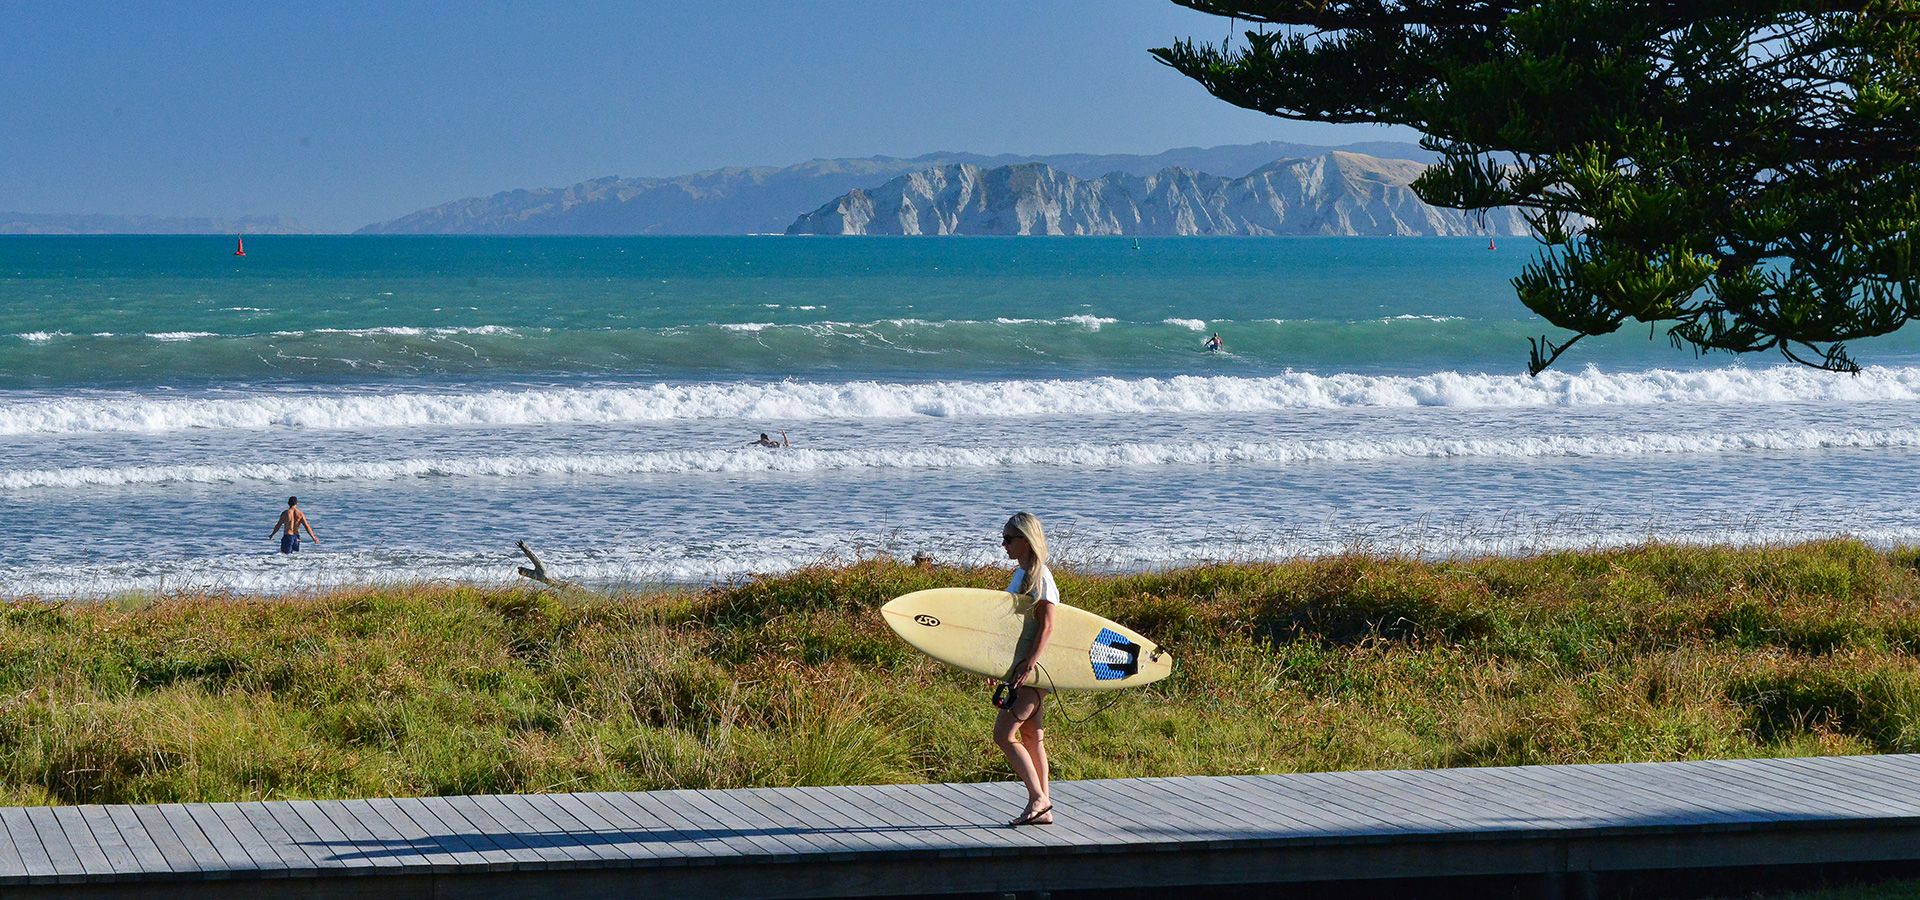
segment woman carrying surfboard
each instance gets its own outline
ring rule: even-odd
[[[1033,597],[1034,639],[1026,655],[1018,660],[1007,683],[1010,692],[995,721],[994,739],[1029,794],[1023,812],[1008,826],[1049,825],[1053,823],[1049,786],[1049,769],[1043,741],[1045,691],[1028,685],[1054,626],[1054,610],[1061,599],[1053,576],[1047,565],[1047,542],[1040,521],[1030,513],[1020,512],[1011,517],[1003,528],[1003,546],[1009,558],[1019,563],[1006,591]]]

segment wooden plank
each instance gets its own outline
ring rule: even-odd
[[[394,847],[404,847],[418,854],[433,872],[458,872],[464,865],[465,841],[448,835],[428,833],[401,810],[393,798],[378,797],[349,802],[348,807],[383,841]]]
[[[488,829],[466,819],[444,797],[426,796],[412,801],[413,807],[407,811],[417,821],[429,816],[432,825],[422,822],[423,827],[437,827],[444,833],[461,835],[467,845],[477,858],[474,865],[487,871],[511,871],[514,867],[514,857]]]
[[[932,822],[923,803],[899,785],[850,785],[835,795],[804,790],[791,795],[773,788],[746,793],[795,827],[804,830],[819,849],[838,859],[859,852],[867,843],[860,836],[845,830],[850,825],[841,825],[841,821],[858,821],[865,815],[869,825],[888,827],[902,840],[898,845],[931,854],[959,846],[982,846],[976,841],[964,841],[958,832]],[[814,813],[814,806],[825,805],[836,814],[844,814],[836,820]],[[850,802],[852,808],[841,808],[842,802]]]
[[[331,801],[303,801],[290,801],[286,807],[315,833],[316,843],[307,849],[318,864],[349,869],[371,866],[375,870],[400,868],[402,862],[385,853],[368,854],[369,845],[361,827],[346,816],[348,824],[343,826],[328,810],[325,804]]]
[[[1209,846],[1224,846],[1234,841],[1247,839],[1252,830],[1262,827],[1259,818],[1241,818],[1247,814],[1236,805],[1223,808],[1199,802],[1198,797],[1209,789],[1203,783],[1177,778],[1144,778],[1121,781],[1086,782],[1076,783],[1093,807],[1094,819],[1083,824],[1081,833],[1091,840],[1109,844],[1157,843],[1172,839]]]
[[[1883,800],[1888,785],[1874,777],[1871,769],[1863,771],[1860,765],[1842,766],[1827,765],[1814,758],[1777,759],[1769,769],[1776,780],[1798,782],[1831,798],[1834,803],[1875,816],[1894,817],[1915,815],[1909,805]]]
[[[1231,838],[1230,842],[1263,841],[1285,836],[1310,834],[1311,830],[1294,821],[1286,811],[1277,808],[1269,796],[1255,795],[1226,779],[1217,777],[1190,777],[1170,780],[1177,783],[1177,789],[1188,802],[1199,805],[1203,810],[1210,810],[1238,827],[1240,834]],[[1136,835],[1135,840],[1152,840],[1150,835]]]
[[[1425,772],[1385,771],[1369,773],[1381,781],[1396,785],[1396,789],[1429,804],[1429,810],[1447,819],[1451,831],[1513,831],[1538,826],[1542,821],[1535,810],[1528,809],[1523,799],[1504,796],[1499,792],[1449,772],[1446,777],[1431,777]]]
[[[249,814],[270,819],[286,837],[292,848],[305,856],[310,866],[318,873],[347,868],[349,864],[344,860],[335,859],[332,848],[326,845],[309,823],[296,812],[294,802],[281,801],[242,804],[249,809]]]
[[[565,854],[565,860],[575,867],[625,859],[623,854],[602,844],[593,830],[554,804],[552,795],[500,795],[497,799],[523,821],[529,823],[551,847]]]
[[[1822,779],[1803,778],[1787,766],[1747,765],[1759,761],[1729,760],[1712,768],[1723,780],[1741,792],[1739,796],[1748,804],[1764,799],[1796,816],[1805,818],[1856,817],[1868,818],[1899,815],[1897,806],[1876,801],[1864,804],[1844,787],[1831,784]]]
[[[1709,789],[1701,778],[1691,777],[1682,769],[1657,763],[1622,764],[1606,768],[1614,783],[1630,783],[1637,789],[1651,791],[1676,803],[1684,803],[1700,813],[1675,813],[1673,820],[1675,824],[1691,824],[1706,822],[1725,824],[1750,822],[1754,819],[1750,814],[1729,810],[1724,802]]]
[[[274,840],[254,826],[235,803],[217,803],[208,805],[207,809],[219,820],[248,853],[257,867],[270,877],[287,877],[296,872],[309,873],[314,871],[304,854],[296,848],[287,847],[286,842]]]
[[[51,813],[73,847],[85,874],[91,876],[110,875],[115,871],[113,857],[116,850],[124,855],[124,850],[119,846],[117,834],[108,831],[113,850],[95,834],[80,806],[50,807]]]
[[[1754,772],[1764,772],[1766,777],[1775,781],[1800,785],[1842,808],[1856,808],[1864,801],[1878,816],[1903,817],[1920,814],[1920,792],[1902,783],[1908,774],[1904,768],[1890,763],[1884,764],[1877,758],[1850,757],[1829,761],[1842,769],[1862,776],[1874,789],[1864,792],[1855,784],[1836,781],[1817,764],[1806,768],[1780,760],[1746,760],[1734,761]]]
[[[508,803],[509,795],[485,795],[475,798],[477,805],[496,821],[505,833],[512,834],[532,852],[544,869],[573,863],[577,858],[574,849],[564,845],[564,836],[558,834],[552,823]]]
[[[331,842],[335,851],[334,858],[346,861],[357,861],[380,868],[403,872],[427,872],[432,870],[432,864],[410,847],[395,843],[382,832],[388,831],[383,825],[376,830],[377,819],[359,801],[319,800],[311,802],[311,807],[322,816],[340,833],[340,837]]]
[[[690,821],[702,824],[712,832],[725,836],[725,842],[742,856],[756,856],[781,857],[789,855],[789,851],[777,841],[746,826],[730,811],[711,801],[706,791],[694,790],[677,790],[668,792],[672,802],[680,804],[681,811],[687,814]]]
[[[12,838],[24,864],[29,880],[37,882],[52,881],[58,874],[55,864],[36,829],[23,808],[0,808],[0,822]]]
[[[1914,755],[1888,755],[1869,757],[1851,757],[1830,762],[1844,770],[1858,772],[1879,787],[1871,795],[1885,801],[1887,807],[1907,815],[1915,814],[1909,810],[1920,810],[1920,770],[1916,769]]]
[[[939,786],[955,797],[955,802],[990,819],[1004,815],[1002,823],[1016,816],[1025,800],[1024,788],[1015,782],[991,783],[947,783]],[[1038,847],[1055,846],[1071,840],[1066,836],[1057,836],[1052,833],[1054,826],[1033,826],[1013,828],[990,826],[982,835],[1002,847]]]
[[[685,865],[696,859],[727,855],[726,849],[713,837],[661,806],[647,801],[649,794],[642,792],[603,793],[607,802],[636,822],[655,823],[653,830],[660,836],[652,846],[662,860],[677,865]]]
[[[1305,773],[1287,776],[1286,789],[1319,804],[1321,812],[1341,825],[1332,833],[1350,836],[1403,834],[1417,830],[1370,809],[1348,797],[1339,791],[1330,789],[1330,780],[1325,777],[1325,773]],[[1270,784],[1261,784],[1262,789],[1272,789]]]
[[[1546,767],[1491,767],[1472,769],[1468,780],[1478,784],[1480,790],[1490,792],[1527,790],[1524,796],[1533,798],[1537,808],[1531,810],[1546,824],[1588,828],[1630,825],[1642,816],[1645,802],[1612,788],[1602,788],[1599,780],[1563,771],[1567,766]],[[1558,812],[1542,814],[1538,798],[1542,793],[1561,801],[1551,807]],[[1508,805],[1524,805],[1517,798]]]
[[[1421,794],[1410,789],[1408,785],[1379,777],[1376,773],[1328,772],[1320,774],[1328,781],[1329,791],[1339,796],[1347,806],[1363,808],[1387,818],[1411,831],[1426,833],[1440,833],[1459,830],[1462,810],[1456,810],[1449,803],[1444,809],[1436,810]]]
[[[0,879],[11,881],[25,881],[29,876],[28,867],[19,847],[11,833],[12,829],[0,822]]]
[[[1502,810],[1510,827],[1539,830],[1560,830],[1589,827],[1600,820],[1602,806],[1595,797],[1582,790],[1574,780],[1537,778],[1534,767],[1480,767],[1448,772],[1447,777],[1433,780],[1460,792],[1468,805],[1479,802]]]
[[[250,853],[212,811],[209,804],[201,803],[182,804],[183,813],[200,827],[201,834],[211,843],[215,851],[230,869],[237,871],[256,871],[262,869],[262,861],[254,859]]]
[[[915,835],[890,827],[899,817],[886,793],[882,790],[878,803],[846,787],[809,787],[795,790],[786,795],[804,805],[789,807],[804,820],[811,821],[822,837],[831,836],[846,852],[891,851],[921,852],[926,849],[923,841]]]
[[[1314,836],[1322,838],[1347,837],[1379,833],[1382,829],[1357,822],[1350,811],[1327,803],[1317,792],[1306,790],[1306,783],[1298,773],[1282,776],[1224,776],[1230,783],[1246,792],[1247,802],[1259,804],[1296,821],[1311,824]]]
[[[1555,780],[1571,785],[1579,785],[1598,797],[1613,797],[1615,804],[1631,811],[1632,823],[1637,825],[1658,824],[1672,825],[1729,823],[1738,819],[1710,806],[1703,806],[1689,796],[1675,794],[1650,782],[1641,771],[1634,768],[1637,764],[1583,764],[1558,767]]]
[[[610,862],[629,863],[639,859],[652,859],[651,853],[643,849],[644,840],[631,829],[622,824],[624,817],[610,819],[595,806],[585,803],[579,796],[572,794],[552,794],[543,796],[562,812],[591,831],[597,848],[602,851]]]
[[[1242,776],[1221,776],[1221,791],[1239,794],[1241,802],[1300,828],[1308,835],[1319,837],[1349,834],[1352,824],[1343,816],[1332,816],[1325,812],[1313,798],[1291,788],[1291,776]]]
[[[936,835],[944,846],[936,848],[938,852],[971,855],[992,844],[976,833],[982,826],[950,807],[936,801],[932,785],[917,784],[893,786],[894,799],[915,813],[918,824],[929,829],[929,834]],[[875,798],[879,790],[874,786],[855,786],[854,793]]]
[[[658,844],[671,839],[672,832],[656,820],[649,818],[643,819],[614,804],[606,792],[584,792],[570,795],[576,802],[591,809],[602,819],[629,838],[622,846],[631,859],[652,863],[671,858]]]
[[[227,814],[240,819],[274,850],[293,876],[306,877],[318,874],[319,869],[305,848],[269,812],[269,803],[260,801],[249,801],[224,805]]]
[[[674,826],[634,804],[621,792],[598,792],[581,796],[605,810],[606,815],[628,823],[628,827],[645,836],[641,844],[656,863],[663,865],[685,865],[689,858],[674,845],[683,842],[691,842],[691,837]]]
[[[110,819],[121,836],[121,841],[127,841],[127,849],[131,853],[135,871],[174,871],[173,862],[159,847],[131,806],[102,806],[101,810]]]
[[[1779,772],[1779,777],[1793,779],[1816,786],[1848,804],[1865,804],[1890,816],[1909,816],[1920,807],[1920,785],[1911,784],[1912,774],[1909,768],[1875,757],[1820,758],[1809,757],[1770,761]]]
[[[514,828],[507,826],[490,812],[479,796],[450,796],[441,798],[450,811],[472,824],[505,852],[516,870],[535,870],[549,868],[549,860]]]
[[[803,857],[845,851],[849,847],[829,828],[822,828],[820,823],[795,816],[787,801],[791,794],[785,790],[759,791],[748,789],[733,789],[725,793],[731,807],[737,810],[750,825],[778,842],[793,857]]]
[[[104,856],[92,842],[90,834],[86,837],[84,848],[76,844],[73,836],[68,834],[51,807],[39,806],[25,808],[42,845],[47,851],[58,878],[62,881],[79,880],[93,869],[106,869]]]
[[[150,807],[141,807],[142,821],[147,824],[150,833],[159,828],[167,828],[175,838],[179,847],[187,852],[192,868],[184,870],[208,874],[219,874],[222,878],[235,871],[233,865],[220,855],[214,846],[204,835],[200,827],[181,804],[162,804]],[[145,813],[151,809],[151,820]]]
[[[108,872],[115,874],[130,874],[142,871],[142,864],[108,814],[106,807],[94,803],[71,808],[81,819],[89,830],[108,863]]]
[[[727,841],[727,836],[714,830],[715,825],[685,808],[683,803],[674,802],[672,791],[632,793],[618,795],[617,802],[628,804],[669,824],[682,837],[667,845],[678,855],[688,857],[731,857],[742,852],[741,848]]]
[[[952,783],[938,783],[923,786],[924,792],[919,799],[945,811],[949,815],[969,825],[968,832],[977,842],[970,855],[996,855],[1016,847],[1044,845],[1036,836],[1020,834],[1021,829],[1004,828],[1004,822],[1018,813],[1021,792],[1017,785],[1000,785],[996,795],[994,785],[968,785]],[[1004,812],[1010,797],[1015,807],[1012,812]]]
[[[1200,802],[1239,810],[1242,818],[1261,840],[1295,837],[1318,837],[1345,826],[1345,819],[1330,819],[1314,804],[1299,796],[1261,788],[1281,788],[1285,783],[1272,776],[1220,776],[1200,779],[1189,788]]]

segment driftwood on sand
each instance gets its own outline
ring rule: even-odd
[[[519,549],[533,564],[532,568],[522,566],[518,568],[518,573],[522,576],[558,588],[570,588],[576,586],[570,582],[555,578],[549,575],[544,564],[523,539],[516,542]]]

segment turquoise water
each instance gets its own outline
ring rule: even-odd
[[[984,561],[1006,513],[1030,507],[1056,528],[1069,562],[1111,569],[1325,552],[1361,545],[1430,554],[1505,552],[1639,540],[1778,540],[1849,531],[1890,543],[1920,537],[1920,508],[1902,476],[1920,445],[1920,343],[1904,333],[1854,348],[1874,369],[1853,379],[1796,369],[1771,358],[1696,357],[1641,329],[1581,344],[1541,379],[1524,376],[1528,337],[1552,331],[1518,304],[1508,283],[1533,249],[1448,239],[1127,239],[463,238],[261,236],[240,259],[220,237],[0,237],[0,538],[25,554],[0,581],[0,593],[99,593],[174,585],[273,591],[395,577],[485,580],[511,576],[513,539],[533,540],[565,574],[606,581],[700,581],[873,552]],[[288,560],[262,540],[286,494],[300,493],[324,543]],[[745,446],[758,432],[786,430],[796,447],[779,453]],[[1200,349],[1218,331],[1225,352]]]
[[[904,378],[1198,373],[1516,371],[1526,362],[1526,339],[1547,330],[1516,302],[1507,283],[1529,251],[1523,244],[1490,253],[1477,240],[1403,239],[1144,240],[1064,239],[839,240],[771,238],[427,238],[257,237],[242,259],[219,237],[13,238],[0,243],[0,388],[42,388],[354,383],[392,379],[859,377]],[[1695,366],[1692,358],[1638,331],[1579,348],[1566,365]],[[1223,332],[1229,355],[1199,355],[1200,330]],[[1882,351],[1909,356],[1916,345],[1906,340]]]

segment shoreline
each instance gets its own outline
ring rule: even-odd
[[[1518,539],[1512,549],[1429,549],[1425,539],[1410,543],[1367,535],[1301,552],[1278,555],[1255,554],[1167,560],[1118,565],[1056,548],[1054,569],[1091,579],[1120,579],[1142,576],[1168,576],[1195,569],[1280,567],[1339,559],[1362,559],[1381,564],[1472,565],[1499,561],[1526,562],[1559,555],[1593,555],[1662,550],[1753,552],[1786,551],[1837,542],[1854,543],[1882,555],[1920,555],[1920,535],[1872,535],[1849,531],[1814,535],[1753,531],[1747,540],[1718,535],[1619,536],[1616,540],[1594,539],[1558,544],[1534,541],[1553,530],[1550,524]],[[295,585],[281,589],[230,587],[205,583],[166,587],[164,575],[154,578],[163,584],[153,590],[136,587],[69,593],[0,592],[0,604],[36,603],[134,605],[177,601],[288,602],[323,600],[333,595],[379,592],[556,590],[515,573],[527,561],[516,552],[502,555],[497,577],[430,577],[354,578]],[[565,582],[568,594],[605,599],[639,596],[697,594],[817,571],[875,566],[958,572],[1000,567],[998,554],[984,552],[965,559],[918,550],[878,550],[869,548],[842,555],[829,555],[782,569],[686,578],[570,575],[563,562],[548,574]],[[1419,523],[1400,530],[1423,534],[1446,529],[1446,524]],[[262,552],[264,560],[287,559],[280,555]],[[327,551],[301,551],[310,557]]]

